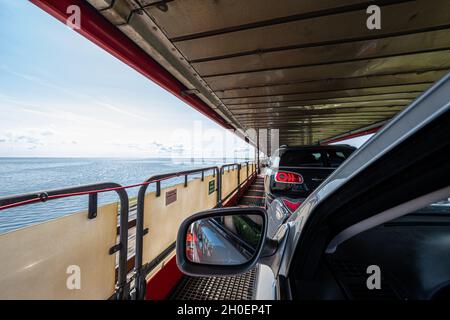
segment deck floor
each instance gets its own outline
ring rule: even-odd
[[[263,207],[264,205],[264,180],[263,176],[259,175],[252,184],[241,197],[239,201],[238,205],[243,207],[254,206]]]
[[[256,273],[256,267],[241,275],[225,277],[194,277],[184,276],[171,295],[169,299],[176,300],[250,300],[254,299],[254,293]],[[263,176],[259,175],[248,189],[244,193],[239,200],[238,206],[243,207],[255,206],[264,207],[264,193]]]

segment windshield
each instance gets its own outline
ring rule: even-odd
[[[321,150],[313,149],[293,149],[281,150],[273,157],[272,164],[276,167],[330,167],[337,168],[349,157],[352,152],[352,149],[336,148],[332,148],[328,149],[326,148]]]
[[[287,150],[282,153],[280,158],[279,165],[281,167],[309,166],[316,167],[321,167],[325,165],[323,161],[321,152],[316,150],[297,150],[293,149],[291,150]]]

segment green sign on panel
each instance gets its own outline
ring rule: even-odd
[[[215,180],[211,180],[210,182],[209,180],[209,194],[211,194],[215,192]]]

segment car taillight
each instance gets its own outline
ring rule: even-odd
[[[193,249],[188,247],[186,249],[186,257],[191,261],[193,261],[194,260]]]
[[[301,201],[297,202],[293,202],[288,200],[284,198],[282,198],[283,203],[285,204],[288,209],[292,212],[294,212],[302,203]]]
[[[285,183],[301,184],[303,183],[303,179],[302,175],[296,173],[283,171],[279,171],[276,173],[275,180],[276,182]]]
[[[193,261],[193,249],[195,240],[195,236],[192,232],[188,231],[186,237],[186,256],[187,256],[189,260]]]

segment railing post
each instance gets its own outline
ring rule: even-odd
[[[222,178],[223,166],[221,166],[217,173],[217,207],[220,208],[222,207]]]
[[[246,162],[246,176],[248,180],[249,177],[249,162]]]
[[[158,181],[156,183],[156,197],[159,197],[161,194],[161,183],[162,182]]]
[[[237,167],[237,173],[238,171],[237,178],[237,200],[240,196],[240,178],[241,164],[238,164]]]
[[[260,171],[260,160],[259,158],[260,154],[259,137],[259,128],[257,131],[257,149],[256,147],[257,155],[257,172],[259,175]]]
[[[127,281],[127,268],[128,246],[128,238],[129,232],[128,228],[129,212],[129,200],[128,195],[126,191],[122,189],[117,191],[120,201],[120,222],[119,239],[120,243],[119,256],[118,281],[118,299],[129,299],[129,285]]]
[[[98,203],[98,194],[96,193],[92,194],[89,194],[88,203],[88,219],[93,219],[97,217]]]

